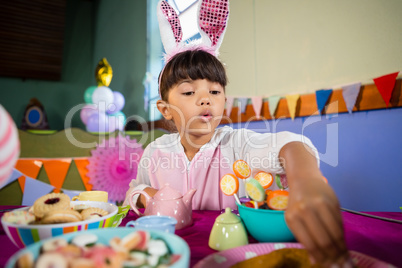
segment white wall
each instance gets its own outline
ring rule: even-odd
[[[230,14],[228,28],[220,52],[222,61],[226,63],[229,79],[227,90],[228,96],[261,96],[282,95],[294,93],[312,93],[319,89],[334,88],[353,82],[372,83],[372,78],[397,71],[402,71],[402,0],[396,0],[249,0],[230,0]]]

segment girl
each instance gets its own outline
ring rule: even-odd
[[[160,75],[159,87],[161,98],[156,104],[165,119],[174,123],[178,132],[162,136],[147,146],[139,163],[137,178],[131,182],[127,197],[134,190],[143,190],[152,196],[166,183],[185,194],[191,188],[197,189],[192,202],[193,210],[219,210],[227,207],[236,208],[235,199],[222,193],[219,186],[220,177],[228,173],[233,173],[232,166],[235,161],[241,159],[250,164],[253,174],[262,171],[279,174],[286,173],[289,187],[289,201],[285,216],[288,225],[299,242],[305,246],[314,260],[325,266],[351,267],[344,239],[342,220],[338,201],[332,189],[323,180],[318,165],[319,161],[317,151],[308,138],[288,132],[258,134],[247,129],[217,128],[222,118],[225,105],[225,88],[227,80],[224,66],[216,57],[224,34],[229,13],[229,0],[202,1],[200,5],[198,22],[201,36],[201,45],[187,45],[181,41],[182,34],[179,20],[174,10],[164,0],[158,3],[158,16],[162,42],[166,52],[166,64]],[[136,195],[132,200],[139,207],[145,207],[145,197]],[[240,184],[240,195],[245,195],[244,186]]]

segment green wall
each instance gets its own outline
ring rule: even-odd
[[[146,71],[146,0],[135,1],[127,0],[112,1],[108,0],[91,1],[83,0],[68,0],[66,6],[66,19],[64,39],[62,75],[61,81],[26,80],[14,78],[0,77],[0,102],[11,115],[18,126],[21,124],[25,108],[31,98],[35,97],[41,101],[45,108],[49,124],[51,129],[60,130],[64,129],[65,117],[72,108],[83,103],[83,95],[87,87],[95,84],[94,72],[98,61],[103,57],[107,58],[113,69],[114,75],[109,87],[115,91],[119,91],[125,96],[126,104],[123,110],[127,117],[133,115],[138,115],[145,118],[145,113],[143,109],[143,92],[142,79]],[[76,112],[72,119],[71,126],[81,128],[85,127]]]

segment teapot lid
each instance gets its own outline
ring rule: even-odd
[[[182,196],[178,191],[173,188],[168,185],[170,184],[166,184],[152,197],[156,200],[165,200],[178,199],[182,197]]]
[[[239,216],[235,215],[237,214],[232,213],[232,211],[230,207],[228,207],[224,210],[226,211],[220,215],[216,218],[216,222],[218,223],[227,224],[231,224],[238,223],[241,221]]]

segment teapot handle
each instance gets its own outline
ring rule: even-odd
[[[135,190],[130,193],[129,202],[130,205],[133,210],[138,216],[142,216],[142,215],[139,211],[136,206],[137,205],[133,203],[133,196],[137,194],[142,194],[146,197],[146,201],[148,204],[148,202],[151,198],[145,191],[141,190]]]

